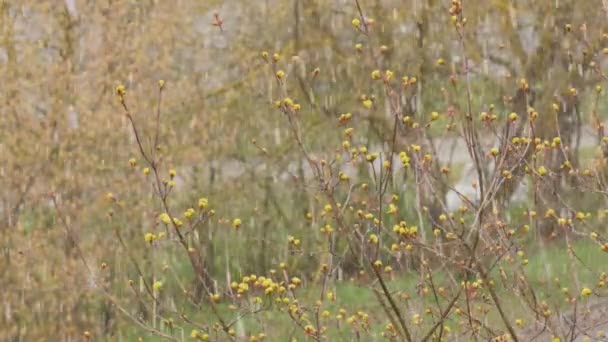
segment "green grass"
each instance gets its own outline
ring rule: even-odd
[[[581,287],[594,287],[597,282],[598,276],[606,264],[606,254],[599,249],[597,245],[586,240],[574,241],[572,246],[576,256],[583,262],[571,261],[564,242],[556,242],[548,245],[543,252],[527,256],[529,263],[525,268],[527,277],[534,287],[538,302],[544,301],[561,309],[568,310],[560,288],[568,287],[571,295],[577,297]],[[337,324],[334,318],[340,308],[347,309],[347,317],[361,310],[370,315],[372,334],[377,340],[381,340],[380,333],[386,323],[383,310],[369,287],[358,285],[357,281],[346,280],[337,284],[335,288],[329,290],[335,291],[338,304],[328,302],[323,308],[331,312],[330,320],[325,324],[329,326]],[[294,329],[294,325],[286,313],[280,313],[275,309],[262,313],[259,321],[253,315],[242,319],[242,328],[246,331],[256,332],[267,331],[270,341],[285,341],[288,336],[292,336],[301,341],[304,337],[299,329]],[[522,302],[515,297],[512,289],[506,289],[500,285],[497,269],[494,269],[490,276],[497,283],[496,290],[509,319],[513,321],[517,318],[531,319],[531,317],[520,317]],[[418,274],[401,275],[387,283],[392,291],[400,290],[414,295],[418,278]],[[433,296],[429,294],[423,302],[407,304],[400,300],[406,321],[411,323],[411,315],[415,312],[424,316],[423,308],[436,306]],[[316,285],[308,285],[297,292],[301,303],[313,303],[320,296],[320,288]],[[125,331],[119,341],[135,341],[140,335],[146,341],[159,341],[161,340],[135,328]],[[205,305],[200,311],[189,310],[188,316],[199,322],[216,322],[215,317]],[[349,327],[342,321],[342,329],[332,329],[328,337],[332,341],[349,341],[351,335],[347,334]],[[226,303],[218,306],[223,318],[229,321],[237,317],[237,313],[230,311]],[[501,326],[499,316],[493,311],[487,317],[488,325]],[[419,337],[429,327],[424,325],[413,330],[413,334]],[[434,274],[436,284],[445,284],[443,274]],[[184,327],[184,333],[187,340],[192,327]],[[181,329],[175,329],[175,336],[181,339]],[[452,321],[447,323],[454,330],[456,323]],[[447,300],[441,300],[441,304],[444,308]],[[260,326],[259,322],[264,322],[264,326]]]

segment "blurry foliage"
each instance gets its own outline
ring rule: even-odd
[[[375,20],[368,30],[354,30],[350,21],[360,15],[354,1],[340,0],[187,1],[67,0],[63,1],[0,1],[0,14],[0,231],[1,340],[79,339],[86,330],[97,336],[119,336],[129,321],[99,291],[91,276],[102,278],[104,290],[123,301],[130,314],[149,321],[149,311],[143,310],[140,271],[152,282],[159,278],[194,281],[187,257],[176,243],[156,252],[142,238],[147,231],[161,230],[156,219],[161,210],[155,197],[132,131],[114,91],[119,83],[127,87],[129,105],[146,149],[152,149],[159,99],[157,80],[164,80],[159,142],[160,172],[164,178],[171,168],[177,169],[174,208],[194,207],[200,197],[207,197],[217,215],[189,238],[197,245],[209,273],[224,282],[251,273],[264,274],[287,259],[289,270],[303,279],[314,279],[323,259],[318,251],[290,251],[287,235],[297,236],[307,246],[324,244],[316,222],[305,219],[309,211],[316,218],[324,203],[313,185],[300,181],[310,172],[284,118],[273,103],[283,97],[274,77],[276,66],[260,57],[261,50],[280,54],[278,65],[288,74],[288,95],[302,105],[299,118],[306,148],[318,158],[332,160],[344,137],[335,122],[342,113],[353,113],[358,146],[385,147],[392,143],[391,97],[369,80],[372,70],[392,70],[397,78],[405,76],[418,79],[411,91],[399,98],[405,114],[423,123],[434,110],[443,116],[420,140],[425,142],[458,136],[443,127],[468,112],[465,79],[470,78],[471,105],[474,118],[494,104],[501,121],[512,111],[526,117],[529,104],[544,117],[556,116],[556,120],[540,120],[537,135],[547,140],[559,134],[574,148],[578,135],[592,135],[593,109],[603,120],[607,102],[595,103],[595,85],[604,81],[605,57],[597,58],[608,45],[606,11],[591,1],[467,1],[465,44],[455,36],[446,1],[360,0],[366,15]],[[400,213],[414,221],[419,213],[414,180],[405,178],[390,189],[400,193]],[[164,288],[172,309],[186,306],[177,294],[188,283]],[[533,105],[517,98],[521,78],[528,81],[534,95]],[[586,193],[580,209],[595,213],[604,202]],[[434,221],[441,209],[429,196],[422,199]],[[361,105],[361,95],[375,96],[375,111],[365,110]],[[243,217],[245,227],[237,235],[229,228],[233,217]],[[365,164],[357,168],[358,182],[373,182]],[[476,124],[481,138],[494,139],[492,131]],[[556,171],[563,161],[556,155],[545,165]],[[343,278],[355,277],[359,270],[355,261]],[[396,151],[413,142],[399,136]],[[463,53],[468,57],[470,72],[462,71]],[[78,248],[93,270],[84,269]],[[378,200],[355,195],[355,202]],[[539,212],[558,204],[548,200]],[[339,196],[347,196],[349,188],[339,188]],[[139,260],[142,270],[135,269],[132,260]],[[550,112],[553,103],[560,105],[556,113]],[[136,158],[136,167],[129,166],[129,158]],[[447,185],[438,190],[445,198]],[[347,244],[338,240],[339,250]],[[568,95],[573,87],[578,96]],[[221,19],[221,27],[211,25]]]

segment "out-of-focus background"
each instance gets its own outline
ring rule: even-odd
[[[141,163],[134,137],[114,89],[121,83],[127,88],[126,100],[147,144],[153,133],[158,100],[158,80],[164,80],[160,134],[163,173],[173,168],[177,171],[174,203],[186,205],[206,196],[220,219],[206,228],[202,246],[210,272],[216,277],[266,272],[289,257],[305,279],[319,267],[316,254],[291,254],[285,241],[288,235],[299,236],[304,245],[318,240],[305,216],[317,199],[308,188],[294,185],[310,172],[274,102],[280,97],[272,66],[261,57],[261,51],[280,54],[279,66],[288,74],[290,96],[303,105],[299,115],[308,150],[320,157],[332,158],[332,146],[340,146],[343,137],[334,122],[344,112],[358,118],[357,134],[370,149],[390,140],[391,117],[382,92],[371,90],[369,74],[374,69],[391,69],[397,76],[417,77],[417,88],[406,103],[416,112],[456,111],[465,106],[466,97],[451,88],[449,81],[460,68],[463,52],[468,56],[474,108],[488,108],[493,103],[499,112],[522,111],[517,94],[520,79],[525,78],[534,90],[534,105],[543,117],[554,102],[564,105],[556,117],[561,126],[547,119],[538,128],[543,136],[554,137],[558,126],[583,161],[595,155],[597,142],[590,111],[595,99],[595,85],[603,80],[591,70],[606,66],[586,63],[585,57],[608,47],[608,7],[596,1],[528,1],[467,1],[467,45],[461,47],[447,15],[447,1],[360,0],[366,14],[373,18],[369,37],[350,23],[359,14],[353,0],[138,0],[31,0],[9,1],[0,1],[0,292],[0,341],[79,340],[85,330],[112,340],[134,340],[140,333],[97,290],[90,274],[102,278],[110,292],[129,301],[127,278],[138,281],[129,259],[141,260],[147,272],[162,272],[164,266],[187,279],[189,270],[183,253],[153,253],[142,237],[156,225],[151,186],[141,172],[128,165],[131,157]],[[462,141],[438,128],[433,132],[441,161],[453,161],[452,185],[471,195],[470,162]],[[376,95],[379,109],[370,114],[360,107],[360,94]],[[248,228],[234,236],[227,221],[240,216]],[[353,178],[369,179],[366,168],[345,169]],[[444,191],[453,211],[459,204],[457,195]],[[85,269],[76,248],[81,248],[93,273]],[[117,230],[130,248],[125,250],[117,240]],[[108,197],[117,199],[120,211],[108,204]],[[575,101],[567,92],[571,87],[578,91]],[[607,103],[602,99],[598,108],[603,116]],[[491,142],[495,137],[488,131],[481,138]],[[403,211],[414,210],[414,204],[405,202]],[[525,188],[511,196],[525,198]],[[66,234],[66,224],[75,232]]]

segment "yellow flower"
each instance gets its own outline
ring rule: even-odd
[[[350,113],[345,113],[340,115],[339,120],[340,123],[344,123],[348,122],[352,118],[352,114]],[[349,128],[352,130],[355,130],[351,128]],[[346,134],[346,131],[345,132]]]
[[[126,93],[126,89],[124,85],[119,85],[116,87],[116,91],[117,95],[121,96],[121,97],[125,95]]]
[[[437,112],[432,112],[431,115],[431,121],[436,121],[439,117],[439,113]]]
[[[160,281],[155,281],[153,284],[153,289],[157,292],[161,290],[163,286],[163,283]]]
[[[530,121],[533,122],[538,116],[539,115],[537,111],[533,110],[530,113]]]
[[[239,229],[242,223],[241,219],[237,218],[234,219],[232,224],[235,229]]]
[[[375,70],[371,73],[371,77],[373,80],[377,80],[381,78],[381,75],[380,70]]]
[[[347,181],[349,180],[349,176],[346,174],[342,172],[340,172],[339,175],[339,179],[342,181]]]
[[[367,109],[370,109],[372,107],[373,103],[371,100],[367,99],[362,102],[363,106]]]
[[[347,127],[349,128],[344,129],[344,135],[347,137],[352,137],[353,133],[355,130],[355,129],[351,127]],[[344,116],[349,121],[352,116],[352,114],[351,113],[348,113],[344,114]]]
[[[490,154],[495,157],[499,154],[499,149],[497,147],[493,147],[490,151]]]
[[[281,80],[282,79],[285,77],[285,72],[282,70],[278,70],[276,73],[276,77]]]
[[[509,120],[512,121],[512,122],[517,120],[518,116],[516,113],[513,112],[509,114]]]
[[[163,213],[159,215],[159,218],[162,222],[166,224],[170,224],[171,223],[171,219],[169,215],[167,213]]]
[[[137,163],[136,159],[134,158],[130,158],[129,161],[129,163],[131,167],[135,167]]]
[[[151,233],[146,233],[144,236],[146,242],[148,243],[152,243],[156,238],[155,234]]]
[[[187,219],[191,219],[194,214],[195,214],[195,210],[192,208],[190,208],[185,211],[184,216]]]
[[[149,175],[150,171],[151,170],[147,167],[143,169],[143,171],[144,175]]]
[[[334,230],[332,226],[328,224],[326,225],[320,229],[321,232],[327,234],[331,234],[333,231]]]
[[[588,296],[592,294],[592,290],[588,288],[583,288],[581,291],[581,295],[584,296]]]
[[[199,209],[203,209],[207,208],[208,204],[208,199],[206,198],[200,198],[198,201],[198,205]]]
[[[360,19],[356,18],[354,18],[351,22],[354,27],[359,27],[361,23]]]

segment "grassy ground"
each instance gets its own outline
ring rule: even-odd
[[[572,249],[580,261],[574,262],[568,255],[565,242],[556,242],[545,247],[544,252],[527,256],[529,263],[525,266],[526,274],[536,291],[537,300],[546,302],[564,310],[568,310],[561,288],[568,288],[572,296],[577,296],[580,288],[586,286],[593,287],[597,280],[598,274],[605,266],[605,253],[600,250],[596,244],[581,240],[573,243]],[[371,330],[375,340],[383,340],[380,334],[386,323],[384,319],[375,319],[384,317],[380,306],[370,288],[358,285],[356,280],[345,280],[337,285],[333,290],[337,296],[339,305],[331,304],[324,307],[332,314],[325,325],[341,325],[341,329],[331,329],[332,333],[327,337],[332,341],[349,341],[353,335],[348,333],[350,328],[344,320],[338,324],[335,318],[341,308],[346,309],[347,317],[361,310],[371,317]],[[290,335],[300,341],[306,340],[302,333],[298,330],[285,312],[281,313],[274,309],[261,314],[265,326],[260,326],[259,321],[254,317],[243,318],[236,328],[249,332],[265,332],[271,341],[286,341]],[[522,319],[526,322],[533,322],[533,317],[521,317],[523,302],[513,294],[512,290],[498,285],[496,289],[510,320]],[[415,295],[418,279],[417,275],[402,275],[391,280],[388,287],[393,291],[399,291]],[[410,321],[413,314],[418,313],[423,316],[423,307],[436,305],[430,294],[422,301],[426,303],[401,301],[406,320]],[[161,341],[137,328],[131,328],[123,331],[117,341],[133,341],[140,337],[147,341]],[[313,285],[308,285],[298,293],[301,302],[312,303],[320,295],[320,287]],[[203,307],[200,311],[187,313],[189,317],[200,322],[215,322],[214,316],[208,308]],[[179,339],[189,339],[191,327],[173,329],[173,335]],[[237,318],[237,312],[231,312],[227,305],[220,305],[219,309],[225,319],[230,320]],[[491,312],[486,318],[487,322],[499,327],[499,316]],[[413,331],[414,338],[420,338],[427,327],[423,324]],[[457,323],[453,320],[446,324],[457,333]],[[434,274],[435,281],[440,284],[444,277],[440,274]],[[497,270],[492,273],[492,277],[499,284]],[[441,304],[445,307],[447,300],[441,300]],[[586,302],[594,302],[593,297]],[[171,329],[165,329],[168,334]]]

